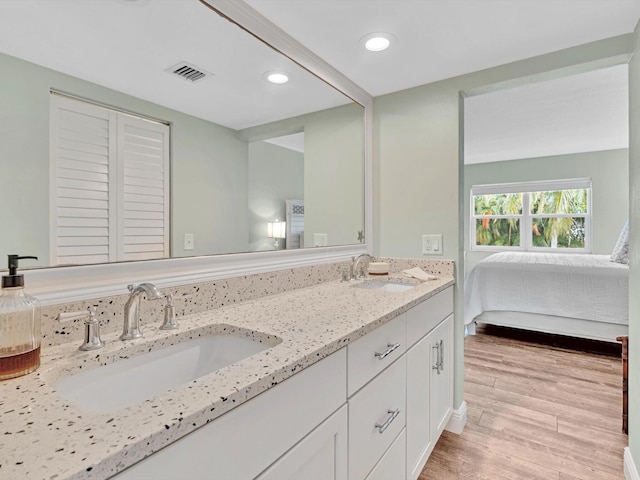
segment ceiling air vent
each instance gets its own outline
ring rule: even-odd
[[[213,74],[203,69],[183,61],[167,69],[167,71],[180,77],[191,82],[195,82],[200,81],[210,76],[213,76]]]

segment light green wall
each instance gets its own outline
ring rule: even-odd
[[[536,78],[548,78],[610,63],[612,58],[625,58],[631,50],[631,35],[625,35],[564,50],[383,96],[374,98],[374,255],[421,258],[421,234],[443,234],[444,255],[438,258],[456,260],[456,305],[455,352],[456,364],[454,401],[457,408],[462,403],[464,387],[463,381],[464,349],[462,317],[462,296],[464,264],[462,249],[463,221],[460,207],[463,200],[463,171],[461,167],[461,107],[459,102],[461,93],[488,91],[494,88],[518,84]]]
[[[32,254],[40,257],[39,265],[48,266],[49,260],[49,94],[51,88],[172,123],[172,248],[174,256],[207,254],[215,250],[221,253],[246,251],[248,246],[247,186],[247,144],[237,138],[232,130],[20,60],[0,53],[0,188],[2,203],[0,210],[0,223],[6,231],[23,232],[20,236],[7,233],[0,238],[0,260],[10,253]],[[196,250],[186,252],[182,250],[184,233],[194,233]],[[220,225],[235,225],[232,231]]]
[[[592,182],[592,254],[611,254],[620,232],[628,216],[629,208],[628,193],[629,166],[627,149],[614,150],[564,155],[467,165],[464,168],[464,197],[465,249],[469,251],[470,241],[469,219],[470,213],[469,189],[474,185],[576,178],[590,178]],[[475,264],[490,253],[468,251],[466,257],[466,274],[470,271]]]
[[[304,199],[304,154],[296,151],[265,142],[251,142],[249,146],[249,164],[248,177],[249,193],[248,202],[250,227],[249,250],[253,251],[274,250],[274,239],[266,238],[267,228],[267,223],[276,220],[285,221],[286,210],[285,203],[287,199]],[[280,249],[285,249],[285,240],[280,240]]]
[[[358,243],[357,231],[364,230],[364,145],[363,114],[360,106],[352,104],[318,112],[308,117],[304,127],[305,137],[305,247],[313,247],[314,233],[327,233],[328,245],[342,245]]]
[[[364,112],[360,105],[352,103],[346,105],[245,129],[239,132],[240,138],[250,142],[272,138],[293,133],[304,132],[304,155],[305,247],[313,247],[313,233],[325,233],[328,237],[328,245],[333,246],[357,243],[357,232],[364,229]]]
[[[629,175],[630,181],[630,278],[629,288],[630,292],[637,292],[640,288],[640,237],[638,233],[640,229],[640,22],[634,34],[633,56],[629,66],[630,104],[630,138],[629,155],[630,171]],[[629,447],[636,466],[640,469],[640,371],[637,367],[640,356],[640,296],[630,294],[629,331]]]

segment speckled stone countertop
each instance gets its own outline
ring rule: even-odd
[[[353,283],[331,282],[253,300],[181,318],[179,331],[160,331],[158,325],[144,325],[144,338],[122,343],[115,332],[105,336],[106,347],[93,352],[80,352],[76,342],[47,348],[43,351],[41,367],[35,373],[0,383],[0,479],[80,479],[109,477],[300,371],[453,284],[453,277],[440,277],[399,293],[356,288]],[[61,398],[55,390],[56,382],[65,376],[210,333],[222,332],[251,337],[273,347],[134,406],[105,414],[91,413]]]

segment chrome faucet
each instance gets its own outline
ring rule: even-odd
[[[124,312],[124,326],[122,335],[120,337],[121,340],[128,340],[138,338],[142,336],[140,329],[139,308],[140,297],[144,292],[149,300],[155,300],[164,298],[162,294],[155,285],[148,283],[142,283],[136,286],[132,284],[128,285],[128,289],[131,293],[129,298],[125,305]]]
[[[369,253],[364,253],[352,258],[353,262],[351,266],[351,278],[354,279],[363,278],[366,276],[364,270],[360,273],[358,272],[358,268],[363,257],[367,257],[369,263],[373,258]]]
[[[93,306],[88,308],[87,314],[87,318],[84,323],[85,327],[85,334],[84,341],[78,349],[82,351],[92,351],[104,347],[104,341],[100,338],[99,322],[96,317],[97,307]]]

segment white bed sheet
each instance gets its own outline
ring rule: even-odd
[[[522,252],[501,252],[483,259],[469,274],[465,283],[464,325],[470,324],[475,317],[486,311],[515,311],[591,320],[608,323],[628,325],[628,266],[612,262],[609,255],[561,254]]]

